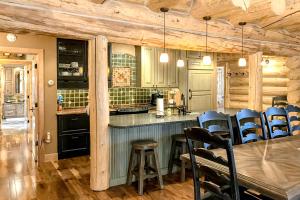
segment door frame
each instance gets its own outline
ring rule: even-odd
[[[12,53],[18,53],[35,55],[36,57],[36,64],[38,65],[37,72],[37,85],[38,95],[37,93],[38,101],[38,106],[37,110],[38,116],[38,120],[35,122],[38,123],[38,131],[37,135],[38,141],[38,165],[40,165],[44,160],[45,153],[44,151],[43,144],[45,135],[44,132],[44,50],[42,49],[26,48],[12,47],[8,47],[0,46],[0,51]]]

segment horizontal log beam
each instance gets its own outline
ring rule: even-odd
[[[0,1],[0,26],[2,31],[12,31],[17,30],[21,32],[34,32],[59,36],[63,36],[83,38],[92,38],[98,35],[106,35],[110,41],[131,44],[161,47],[163,39],[162,17],[161,13],[153,12],[143,5],[114,1],[107,1],[102,4],[96,4],[88,0],[75,0],[71,3],[65,1],[53,0],[17,0],[13,2],[9,0]],[[187,15],[181,15],[175,12],[169,12],[167,16],[166,39],[168,49],[169,48],[197,50],[201,51],[205,50],[205,26],[203,22]],[[272,55],[296,55],[300,50],[300,41],[299,37],[289,34],[284,34],[274,31],[265,31],[254,26],[248,26],[245,30],[245,51],[250,53],[253,52],[262,51]],[[210,52],[218,52],[239,53],[241,49],[240,29],[223,21],[211,21],[209,28],[209,37],[208,44]]]

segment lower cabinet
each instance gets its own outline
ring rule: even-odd
[[[89,155],[90,151],[90,139],[89,116],[86,114],[72,114],[70,115],[59,115],[58,118],[58,159],[74,157],[78,156]]]

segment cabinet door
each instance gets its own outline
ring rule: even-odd
[[[5,82],[5,89],[4,94],[7,95],[13,95],[13,82]]]
[[[141,85],[143,87],[154,87],[155,83],[155,76],[154,78],[155,70],[155,63],[154,48],[148,47],[142,47],[141,60],[142,60],[141,67],[142,72]]]
[[[5,81],[13,81],[12,76],[13,76],[12,72],[13,73],[12,69],[5,69]]]
[[[156,49],[155,58],[156,65],[155,72],[155,86],[160,87],[168,87],[168,67],[169,63],[162,63],[160,61],[160,55],[165,51],[162,49]],[[170,62],[170,56],[169,58],[169,62]]]
[[[212,109],[213,105],[213,75],[212,71],[206,70],[189,70],[188,84],[189,90],[188,106],[190,111],[199,111]]]
[[[178,87],[178,75],[177,60],[179,57],[179,51],[175,50],[168,50],[169,54],[168,72],[167,82],[167,86],[170,87]]]
[[[20,117],[23,117],[24,115],[24,104],[17,104],[16,107],[16,115]]]

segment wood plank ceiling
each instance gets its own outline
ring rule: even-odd
[[[275,14],[271,7],[271,0],[251,0],[247,8],[241,9],[249,0],[13,0],[0,0],[0,31],[11,32],[32,32],[60,36],[83,38],[93,38],[97,35],[106,35],[110,41],[139,45],[162,46],[162,15],[158,9],[162,7],[167,7],[171,9],[166,18],[166,40],[168,48],[175,48],[199,50],[205,50],[205,24],[201,17],[208,15],[212,16],[213,20],[209,22],[209,51],[233,53],[239,53],[241,49],[241,29],[238,25],[239,20],[249,22],[245,28],[245,51],[250,53],[260,51],[274,55],[298,55],[300,50],[300,24],[299,20],[300,10],[300,0],[286,0],[286,10],[279,15]],[[242,7],[237,5],[242,2]]]

